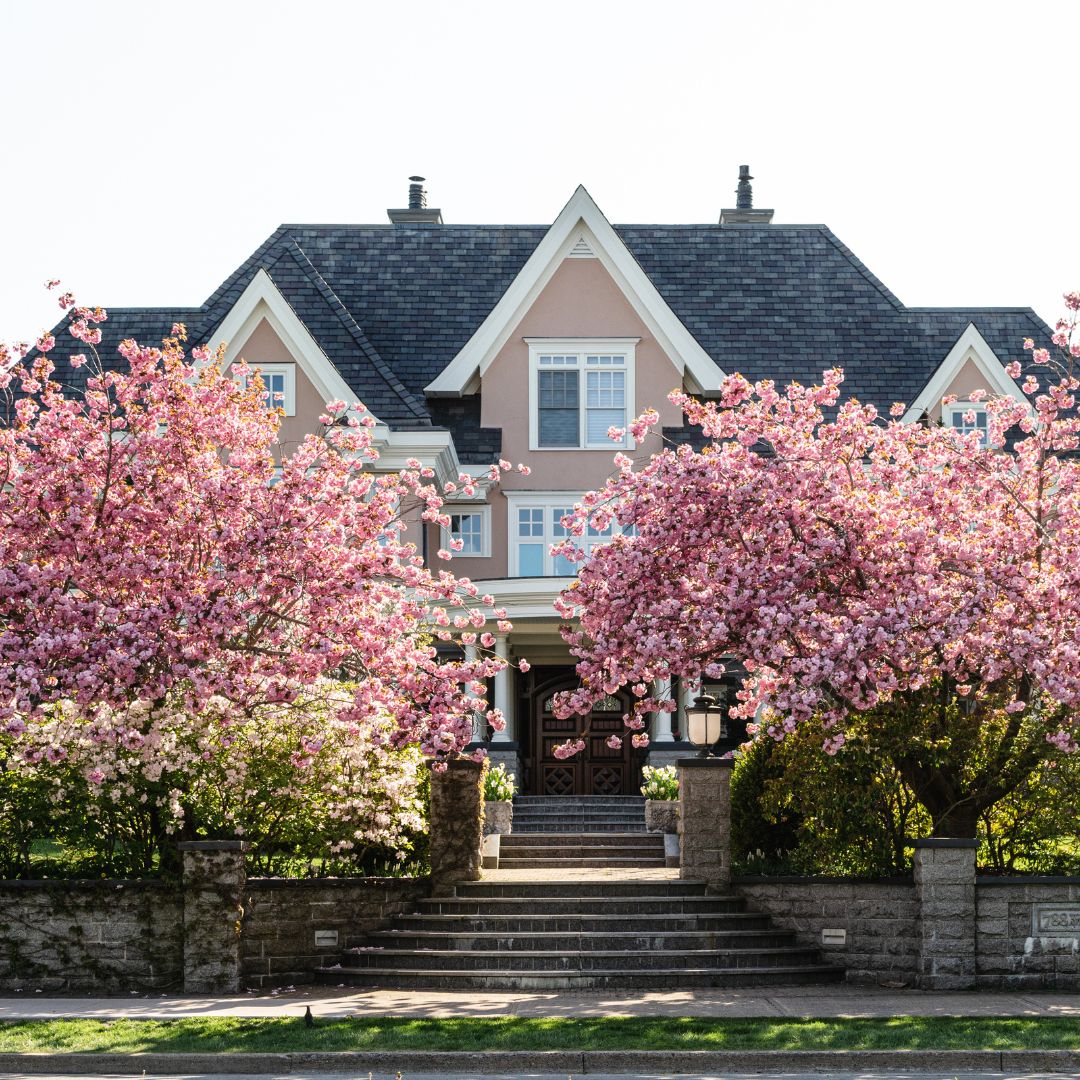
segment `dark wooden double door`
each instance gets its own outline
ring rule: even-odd
[[[533,790],[539,795],[620,795],[637,794],[639,767],[622,717],[629,709],[629,700],[621,696],[605,698],[589,717],[574,716],[564,720],[554,716],[553,701],[556,692],[577,688],[576,680],[563,680],[539,686],[532,698],[533,755]],[[554,748],[579,736],[585,739],[585,750],[565,760],[555,758]],[[622,746],[616,750],[606,743],[611,734],[622,737]]]

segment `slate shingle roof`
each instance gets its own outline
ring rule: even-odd
[[[284,225],[277,230],[197,309],[112,309],[104,330],[102,357],[110,357],[122,337],[158,341],[176,319],[187,323],[193,343],[211,336],[258,270],[264,268],[347,382],[374,414],[395,428],[448,427],[464,460],[490,460],[498,454],[499,432],[479,429],[479,400],[426,401],[423,388],[445,368],[492,309],[544,235],[547,226],[447,225]],[[815,381],[823,369],[839,363],[846,371],[845,392],[886,409],[894,401],[912,402],[971,320],[1004,362],[1022,355],[1022,340],[1029,335],[1046,344],[1050,329],[1029,309],[907,309],[824,225],[765,225],[630,225],[614,227],[668,304],[722,369],[779,381]]]

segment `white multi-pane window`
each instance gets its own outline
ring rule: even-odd
[[[530,439],[532,449],[611,449],[626,445],[626,439],[616,443],[607,437],[610,428],[624,429],[632,415],[634,341],[582,344],[576,349],[571,342],[543,343],[530,341],[531,398]]]
[[[296,391],[296,364],[264,364],[250,363],[249,367],[253,370],[257,369],[264,386],[264,398],[268,410],[281,408],[286,416],[294,416],[296,411],[295,401]],[[241,377],[238,381],[245,385],[249,377]]]
[[[451,525],[442,529],[442,546],[451,549],[450,540],[461,540],[462,548],[454,553],[460,557],[490,557],[490,508],[485,506],[467,509],[455,509],[444,507],[443,511],[449,515]]]
[[[570,535],[561,519],[571,514],[578,495],[569,495],[546,497],[509,495],[510,525],[510,575],[520,577],[575,576],[580,566],[561,555],[551,554],[551,547],[563,541]],[[609,542],[621,530],[617,523],[610,523],[603,531],[589,526],[584,536],[573,538],[576,546],[590,555],[595,548]]]
[[[946,425],[950,426],[964,434],[978,432],[980,444],[986,447],[988,439],[988,416],[984,403],[956,402],[943,408],[943,420]]]

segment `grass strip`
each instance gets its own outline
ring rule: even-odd
[[[433,1019],[357,1017],[317,1020],[315,1028],[306,1028],[301,1019],[191,1018],[171,1020],[87,1019],[0,1022],[0,1052],[144,1052],[201,1053],[318,1051],[491,1050],[955,1050],[1080,1049],[1080,1018],[904,1017],[864,1019],[678,1018],[672,1017],[526,1018],[522,1017]]]

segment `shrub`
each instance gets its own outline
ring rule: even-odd
[[[642,771],[644,782],[640,790],[647,800],[672,801],[679,799],[679,783],[675,766],[657,767],[645,766]]]

